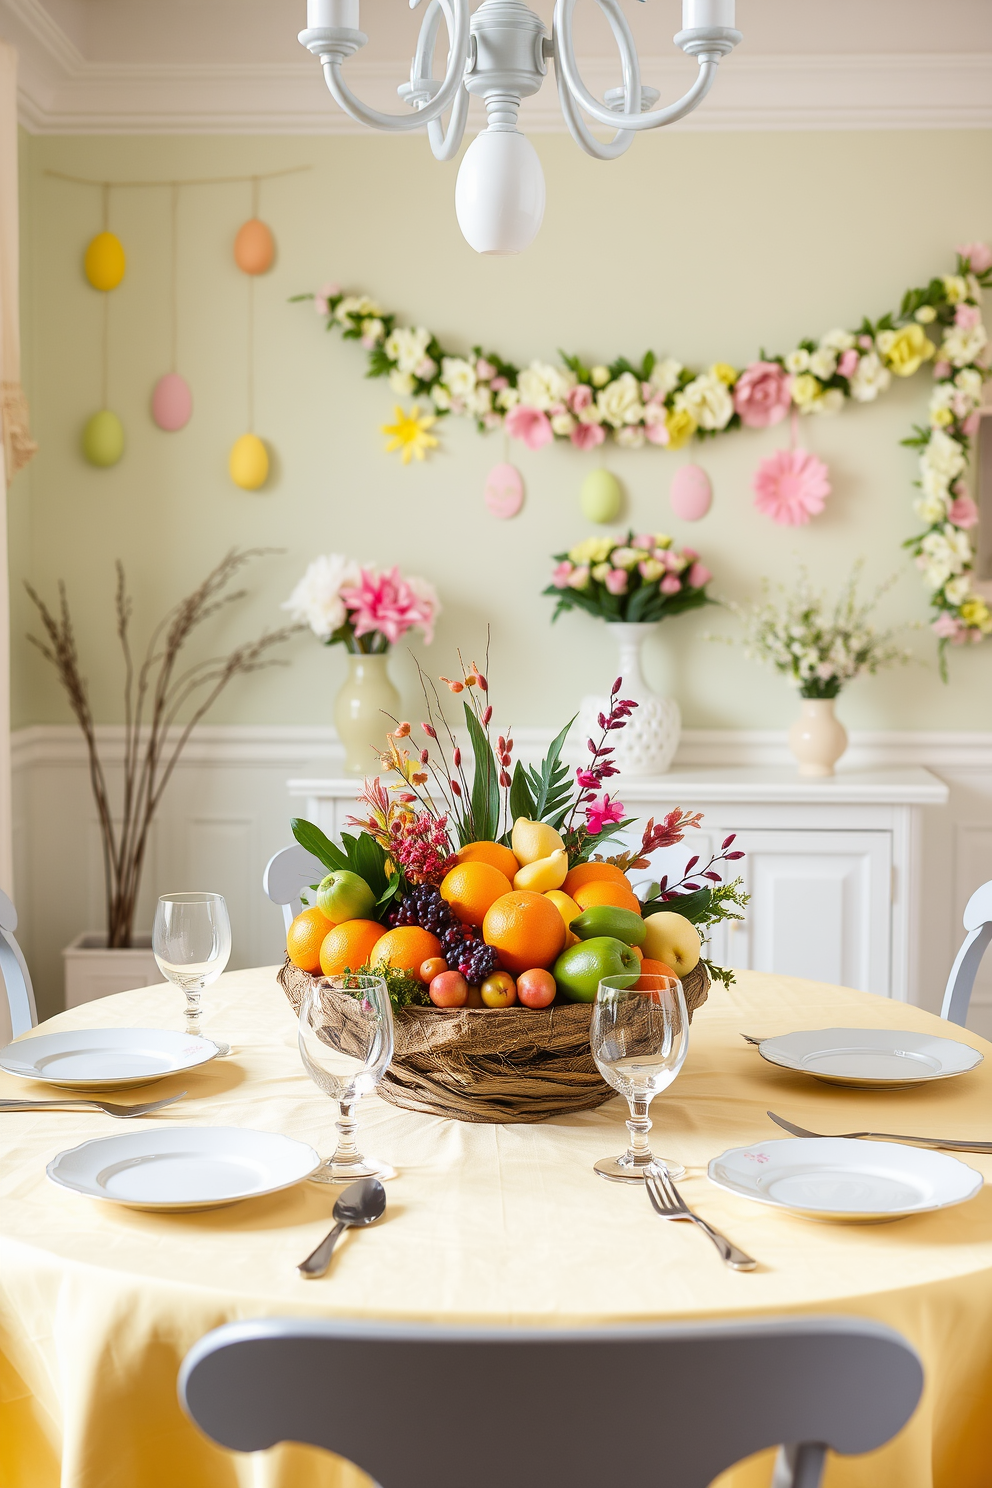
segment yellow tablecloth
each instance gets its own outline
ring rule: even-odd
[[[638,1188],[605,1183],[591,1172],[594,1159],[621,1149],[626,1137],[622,1103],[533,1126],[477,1126],[405,1113],[371,1097],[360,1106],[360,1144],[399,1167],[383,1222],[344,1240],[324,1281],[304,1282],[294,1268],[329,1227],[334,1192],[311,1185],[216,1211],[156,1216],[85,1199],[48,1182],[44,1167],[58,1151],[123,1126],[98,1113],[0,1113],[0,1485],[7,1488],[353,1488],[368,1481],[333,1457],[292,1445],[250,1457],[218,1451],[185,1422],[176,1400],[177,1367],[192,1342],[223,1321],[274,1314],[542,1324],[733,1317],[819,1311],[867,1316],[893,1325],[920,1350],[928,1377],[917,1416],[892,1445],[866,1458],[831,1460],[827,1488],[987,1488],[992,1480],[992,1188],[954,1210],[883,1226],[824,1226],[785,1216],[713,1188],[703,1174],[708,1159],[725,1148],[776,1134],[764,1113],[770,1107],[814,1129],[841,1131],[871,1126],[952,1136],[992,1136],[992,1058],[970,1074],[912,1092],[860,1094],[789,1074],[765,1063],[739,1036],[845,1024],[948,1031],[928,1013],[850,990],[745,972],[731,993],[716,989],[693,1023],[688,1059],[678,1080],[653,1106],[655,1150],[686,1163],[685,1198],[763,1263],[754,1274],[732,1274],[693,1226],[660,1223]],[[335,1110],[304,1074],[296,1047],[296,1022],[270,968],[227,974],[209,991],[206,1029],[232,1041],[233,1056],[147,1090],[145,1098],[187,1087],[189,1097],[148,1122],[251,1126],[288,1134],[330,1151]],[[46,1029],[102,1025],[179,1026],[179,997],[157,986],[91,1003],[51,1020]],[[728,1474],[721,1485],[748,1488],[768,1482],[768,1455]],[[0,1095],[45,1095],[45,1089],[0,1074]],[[992,1178],[992,1158],[965,1159]],[[966,1032],[960,1036],[989,1056],[992,1047]]]

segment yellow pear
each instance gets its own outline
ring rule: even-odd
[[[699,962],[702,948],[697,930],[694,924],[675,911],[663,911],[648,916],[645,921],[646,933],[641,949],[644,956],[650,959],[661,961],[676,971],[680,977],[692,970]]]
[[[559,889],[545,891],[545,896],[555,905],[567,926],[582,913],[581,907],[567,894]]]
[[[511,848],[521,865],[528,865],[546,857],[565,846],[557,830],[545,823],[520,817],[514,823],[511,836]],[[549,888],[558,886],[549,884]]]
[[[568,856],[563,846],[548,855],[521,867],[515,875],[513,881],[514,889],[543,893],[560,887],[568,873]]]

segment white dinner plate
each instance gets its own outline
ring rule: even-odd
[[[983,1054],[962,1042],[929,1034],[887,1029],[832,1028],[797,1032],[761,1041],[758,1049],[762,1057],[778,1066],[810,1075],[824,1082],[863,1088],[896,1089],[962,1074],[982,1063]]]
[[[90,1140],[58,1154],[47,1167],[47,1175],[56,1183],[81,1194],[135,1208],[150,1210],[186,1210],[216,1207],[288,1188],[308,1177],[319,1166],[320,1158],[311,1146],[279,1134],[241,1128],[207,1127],[158,1127]]]
[[[8,1073],[68,1089],[91,1091],[119,1089],[145,1085],[205,1063],[217,1056],[217,1046],[213,1042],[170,1029],[109,1028],[52,1032],[21,1039],[0,1049],[0,1069]]]
[[[975,1196],[983,1186],[983,1175],[948,1154],[898,1144],[840,1138],[792,1138],[765,1142],[726,1151],[709,1163],[708,1176],[714,1184],[731,1192],[801,1216],[824,1221],[864,1223],[895,1219],[957,1205]]]

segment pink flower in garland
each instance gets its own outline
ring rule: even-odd
[[[979,513],[976,503],[967,493],[962,495],[956,495],[949,508],[947,513],[949,521],[958,527],[969,529],[977,525],[979,520]]]
[[[508,412],[504,421],[505,430],[509,436],[521,440],[530,450],[537,450],[553,440],[554,436],[550,421],[544,412],[535,408],[518,404]]]
[[[761,428],[777,424],[787,416],[791,402],[791,379],[778,363],[759,361],[749,365],[736,382],[733,397],[735,409],[744,424],[750,427]]]
[[[572,428],[569,437],[573,445],[580,450],[588,450],[596,447],[605,441],[605,432],[600,425],[580,422]]]
[[[761,462],[752,481],[756,508],[779,524],[794,526],[807,524],[812,516],[821,513],[831,489],[827,466],[804,448],[780,451]]]
[[[617,823],[623,820],[624,810],[623,804],[616,800],[611,800],[608,793],[604,793],[601,801],[594,799],[586,807],[586,824],[590,835],[598,835],[606,825]]]
[[[962,258],[968,260],[970,268],[975,274],[984,274],[992,265],[992,251],[987,244],[977,242],[959,245],[957,249]]]
[[[341,589],[341,594],[357,637],[377,632],[385,636],[390,644],[395,644],[412,628],[421,628],[426,644],[432,641],[434,621],[440,609],[436,593],[428,582],[422,579],[403,579],[398,566],[382,574],[372,569],[361,568],[357,585]]]

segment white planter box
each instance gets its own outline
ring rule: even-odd
[[[63,952],[65,975],[65,1007],[70,1008],[113,994],[164,982],[151,949],[151,935],[135,935],[132,947],[127,949],[106,949],[106,933],[90,932],[79,935]]]

